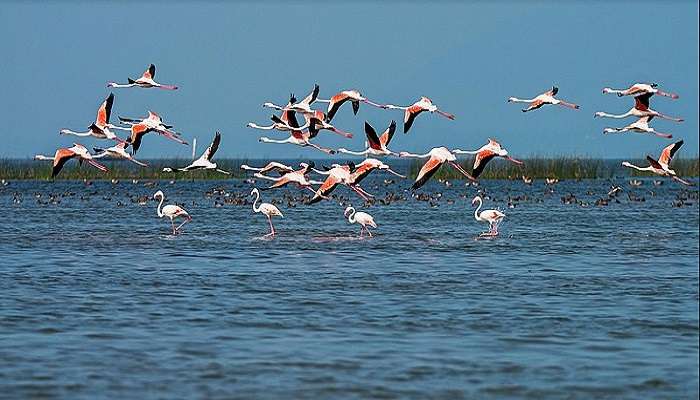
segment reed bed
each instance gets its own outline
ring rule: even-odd
[[[222,180],[250,176],[240,169],[240,164],[264,165],[267,160],[229,159],[216,160],[218,165],[223,170],[230,171],[232,175],[226,175],[212,171],[177,172],[173,173],[164,172],[162,168],[187,165],[192,160],[178,159],[147,160],[149,166],[144,168],[126,161],[104,161],[109,171],[104,173],[88,165],[79,166],[77,162],[71,161],[67,164],[56,179],[65,180],[110,180],[114,179],[165,180]],[[621,160],[611,160],[571,157],[544,158],[536,157],[523,160],[525,164],[520,166],[504,160],[492,160],[479,179],[520,179],[525,176],[535,179],[553,178],[562,179],[606,179],[618,176],[652,176],[652,174],[621,167]],[[0,179],[11,180],[51,180],[51,162],[30,160],[0,159]],[[679,176],[692,177],[700,177],[700,163],[698,158],[680,158],[673,161],[672,166]],[[387,161],[397,170],[407,173],[410,178],[415,178],[425,160],[392,160]],[[434,176],[438,179],[462,179],[461,174],[449,167],[443,167]],[[473,160],[468,158],[460,164],[470,172]],[[338,161],[326,160],[316,160],[317,167]],[[647,165],[647,160],[629,160],[640,166]],[[299,160],[284,160],[289,165],[296,165]]]

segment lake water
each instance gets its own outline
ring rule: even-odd
[[[310,206],[286,200],[278,204],[285,217],[274,220],[279,237],[266,240],[267,222],[262,215],[252,213],[248,197],[252,184],[237,180],[214,182],[158,182],[157,186],[120,182],[12,182],[0,189],[0,361],[0,397],[88,399],[111,398],[310,398],[378,398],[677,399],[698,397],[698,255],[699,225],[698,192],[667,181],[660,187],[645,179],[639,188],[618,179],[623,191],[607,206],[593,205],[610,190],[610,180],[566,181],[550,187],[539,181],[530,186],[518,181],[482,181],[480,188],[431,182],[418,193],[443,195],[427,201],[411,197],[406,181],[384,185],[385,176],[370,177],[362,187],[380,197],[391,191],[400,197],[388,205],[376,204],[363,210],[372,214],[379,226],[372,239],[358,239],[359,227],[348,223],[338,199]],[[171,236],[169,221],[156,218],[156,201],[132,202],[139,196],[151,196],[158,188],[166,193],[167,203],[181,202],[194,218],[181,235]],[[507,214],[500,236],[492,240],[477,238],[487,227],[475,221],[470,201],[478,190],[486,190],[485,208],[499,208]],[[304,193],[292,188],[261,193],[265,201]],[[336,193],[360,208],[357,196],[341,187]],[[587,205],[566,204],[560,199],[570,193]],[[525,196],[510,209],[507,197]],[[630,193],[646,201],[631,201]]]

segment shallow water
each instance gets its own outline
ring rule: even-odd
[[[157,187],[143,187],[143,183],[13,182],[1,188],[0,265],[0,390],[10,398],[436,398],[621,399],[698,397],[698,260],[699,218],[697,193],[667,181],[657,188],[648,179],[637,189],[620,180],[624,190],[609,206],[592,205],[609,191],[611,181],[559,182],[548,195],[542,182],[483,181],[479,188],[430,182],[420,193],[443,192],[432,204],[411,198],[405,183],[383,186],[381,178],[369,178],[363,187],[382,198],[387,190],[407,195],[407,200],[367,208],[379,225],[372,239],[358,239],[359,227],[343,220],[343,206],[331,200],[313,206],[278,204],[285,217],[273,220],[280,235],[269,240],[264,216],[252,214],[249,204],[214,207],[217,195],[204,194],[216,186],[245,197],[252,186],[242,181],[158,183]],[[156,218],[156,202],[133,203],[129,196],[151,195],[158,189],[165,191],[168,203],[181,202],[194,218],[181,235],[170,236],[168,221]],[[487,190],[486,208],[501,208],[507,215],[498,238],[478,239],[486,227],[474,220],[470,201],[478,189]],[[567,192],[588,203],[588,207],[561,203]],[[507,197],[527,194],[529,198],[508,209]],[[336,192],[360,207],[355,195],[341,188]],[[265,191],[262,199],[281,198],[282,191]],[[628,201],[628,191],[646,199],[642,202]],[[682,208],[672,206],[679,197],[690,197]],[[57,204],[47,204],[50,193],[60,194]]]

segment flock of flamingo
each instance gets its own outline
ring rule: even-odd
[[[299,164],[297,168],[273,161],[258,167],[242,165],[242,169],[252,172],[256,178],[271,181],[271,186],[259,189],[254,187],[250,194],[255,197],[252,207],[254,212],[263,214],[268,220],[270,231],[266,236],[274,236],[276,232],[272,221],[273,217],[283,217],[282,213],[274,204],[260,202],[260,190],[276,189],[291,184],[313,193],[309,205],[325,200],[340,185],[353,190],[364,202],[374,196],[359,185],[373,171],[384,171],[405,179],[377,157],[389,156],[426,159],[411,187],[415,190],[420,188],[444,165],[450,165],[470,181],[476,181],[489,162],[495,158],[502,158],[519,165],[524,163],[512,157],[498,141],[489,138],[488,143],[476,150],[449,149],[442,146],[433,148],[424,154],[414,154],[404,151],[396,152],[388,149],[397,127],[393,119],[380,134],[369,122],[365,122],[366,148],[358,151],[325,148],[311,141],[324,129],[346,138],[352,138],[352,134],[338,128],[331,123],[343,104],[349,103],[356,116],[362,103],[382,109],[403,111],[403,133],[407,134],[421,113],[433,113],[454,121],[455,116],[438,108],[429,97],[422,96],[413,104],[406,106],[378,103],[370,100],[356,90],[344,90],[328,99],[319,99],[319,86],[315,85],[311,92],[300,101],[292,94],[285,106],[266,101],[262,106],[278,111],[279,115],[271,115],[271,125],[261,125],[251,122],[246,126],[254,129],[286,132],[289,136],[285,139],[273,139],[263,136],[258,139],[263,143],[290,144],[314,148],[327,154],[341,153],[367,157],[360,163],[347,162],[317,169],[313,162]],[[95,160],[103,158],[124,159],[147,168],[147,164],[134,158],[146,134],[153,133],[184,145],[189,144],[154,111],[148,111],[145,118],[118,117],[120,125],[111,125],[110,120],[114,97],[112,92],[99,107],[96,118],[84,133],[62,128],[61,134],[110,140],[116,143],[107,148],[93,147],[93,154],[83,145],[76,143],[71,147],[58,149],[53,156],[35,155],[36,160],[49,160],[53,162],[52,178],[57,176],[68,160],[77,159],[81,165],[83,161],[105,172],[107,168]],[[665,115],[650,108],[650,99],[655,95],[677,99],[678,95],[660,90],[655,83],[637,83],[626,89],[603,88],[603,93],[614,93],[621,97],[632,96],[635,102],[633,107],[623,115],[595,112],[595,117],[620,119],[630,117],[638,118],[634,123],[618,128],[607,127],[602,131],[606,134],[629,132],[646,133],[670,139],[672,135],[654,130],[649,124],[655,117],[680,122],[684,120]],[[680,178],[670,166],[673,156],[683,144],[682,140],[664,147],[658,160],[647,155],[649,166],[641,167],[624,161],[623,166],[667,177],[686,185],[692,184]],[[212,170],[225,174],[231,173],[218,168],[213,158],[221,142],[221,134],[217,131],[210,145],[201,156],[189,165],[179,168],[164,168],[164,172],[186,172],[196,170]],[[160,190],[152,197],[160,201],[157,210],[158,217],[171,219],[172,234],[178,234],[191,217],[182,207],[175,205],[162,206],[166,195]],[[522,112],[529,112],[547,105],[556,105],[578,110],[578,105],[556,98],[558,87],[553,88],[531,99],[509,98],[508,102],[529,104]],[[178,86],[162,84],[155,81],[156,68],[152,63],[139,79],[127,79],[125,84],[111,82],[106,85],[111,88],[156,88],[166,90],[177,90]],[[479,236],[493,237],[498,235],[498,227],[505,217],[504,213],[495,209],[481,210],[483,198],[475,196],[471,205],[477,205],[474,216],[477,221],[488,223],[490,229]],[[350,207],[345,208],[344,215],[349,222],[361,225],[360,235],[373,236],[368,227],[378,228],[371,214]],[[471,173],[465,170],[457,161],[458,155],[475,155]],[[117,130],[130,132],[125,140],[116,134]],[[326,110],[311,108],[320,103],[327,104]],[[309,177],[312,173],[321,176],[322,180],[314,180]],[[177,227],[174,221],[179,217],[184,221]],[[304,123],[300,124],[296,115],[303,117]]]

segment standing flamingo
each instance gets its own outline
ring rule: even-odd
[[[411,188],[415,190],[423,186],[437,171],[443,164],[448,163],[470,180],[475,181],[475,178],[465,171],[456,161],[456,156],[445,147],[435,147],[425,154],[419,155],[406,152],[400,152],[399,157],[424,158],[429,158],[427,162],[424,164],[419,172],[417,177]]]
[[[489,138],[488,143],[477,150],[473,151],[467,151],[456,149],[452,151],[455,154],[476,154],[476,159],[475,157],[472,173],[472,177],[477,178],[482,173],[487,163],[495,157],[501,157],[518,165],[522,165],[523,162],[513,158],[509,154],[507,150],[502,147],[500,143],[493,139]]]
[[[478,203],[478,206],[474,213],[475,219],[480,222],[489,222],[489,231],[481,234],[481,236],[498,236],[498,227],[505,217],[505,214],[498,210],[493,209],[485,210],[480,212],[481,207],[483,202],[481,196],[476,196],[472,201],[472,206]]]
[[[345,90],[338,93],[329,99],[328,100],[320,99],[315,99],[318,102],[328,103],[327,116],[326,121],[330,122],[343,104],[348,101],[351,102],[354,115],[359,111],[360,101],[378,108],[386,108],[386,106],[373,102],[366,98],[357,90]]]
[[[184,172],[203,169],[208,170],[213,170],[227,175],[231,173],[229,172],[218,168],[216,163],[212,163],[212,159],[219,147],[221,140],[221,134],[217,131],[211,144],[198,159],[194,161],[189,165],[183,168],[178,168],[175,170]],[[174,172],[174,169],[165,167],[162,171],[166,172]]]
[[[683,122],[683,118],[670,117],[654,110],[649,107],[649,100],[653,95],[653,93],[648,93],[646,94],[642,94],[635,97],[635,106],[625,113],[617,115],[603,112],[596,112],[593,117],[602,117],[618,119],[627,118],[625,117],[634,116],[639,117],[652,116],[677,122]]]
[[[277,207],[269,203],[261,203],[257,208],[256,205],[260,198],[260,194],[257,188],[254,188],[251,192],[251,196],[255,195],[256,197],[252,206],[253,211],[256,213],[260,213],[264,214],[267,218],[270,226],[270,233],[264,236],[274,236],[275,232],[274,227],[272,223],[272,216],[278,216],[283,217],[283,215]]]
[[[650,156],[648,154],[646,158],[650,165],[646,167],[640,167],[632,164],[626,161],[622,163],[623,166],[641,171],[647,171],[662,176],[669,177],[685,185],[691,185],[693,184],[680,178],[679,178],[674,170],[670,169],[669,165],[672,159],[675,154],[683,144],[683,140],[677,142],[667,146],[663,149],[658,161],[654,159]]]
[[[147,167],[147,164],[137,160],[129,153],[125,150],[130,144],[126,142],[121,142],[113,146],[105,149],[96,147],[92,148],[96,153],[92,158],[98,158],[109,157],[117,159],[125,159],[135,163],[140,166]]]
[[[609,93],[616,93],[619,97],[632,95],[633,96],[637,96],[645,94],[657,94],[661,96],[668,97],[673,99],[677,99],[680,97],[676,94],[667,92],[658,89],[658,83],[636,83],[626,89],[614,89],[606,87],[602,90],[604,94]]]
[[[109,123],[109,121],[114,100],[114,94],[110,92],[110,95],[103,101],[98,109],[95,121],[88,127],[88,131],[84,132],[76,132],[69,129],[61,129],[60,134],[86,137],[91,136],[100,139],[107,139],[121,141],[109,128],[119,128]]]
[[[672,135],[670,134],[659,132],[655,130],[649,126],[649,122],[655,117],[653,115],[639,118],[637,121],[624,127],[620,128],[615,128],[607,127],[602,131],[606,134],[613,133],[621,133],[629,131],[639,133],[650,133],[660,137],[671,139]]]
[[[545,105],[559,105],[567,107],[574,109],[579,109],[581,106],[558,99],[554,97],[558,92],[558,87],[554,86],[550,90],[539,95],[534,98],[530,99],[521,99],[514,97],[510,97],[507,102],[524,103],[528,103],[530,104],[528,108],[521,110],[524,112],[532,111],[541,107]]]
[[[184,209],[179,206],[175,205],[167,205],[163,207],[164,198],[164,194],[162,191],[158,190],[152,197],[157,200],[160,198],[160,202],[157,209],[157,215],[161,218],[166,217],[170,219],[173,231],[173,235],[177,234],[180,229],[188,222],[192,221],[192,218]],[[183,217],[185,220],[176,228],[174,224],[174,219],[178,217]]]
[[[175,90],[179,87],[172,85],[167,85],[158,83],[154,80],[156,72],[156,68],[154,64],[150,64],[146,70],[141,77],[135,80],[128,78],[128,84],[121,84],[113,82],[108,82],[107,87],[122,88],[134,87],[149,88],[156,88],[168,90]]]
[[[373,127],[366,121],[365,124],[365,132],[366,134],[368,147],[364,151],[358,152],[348,150],[344,148],[340,148],[336,151],[340,153],[365,156],[369,155],[380,156],[393,155],[398,156],[398,153],[391,151],[387,148],[394,135],[396,128],[396,123],[393,119],[388,127],[379,137]]]
[[[73,158],[78,158],[80,165],[83,161],[87,161],[91,165],[104,172],[109,171],[106,167],[95,161],[87,149],[82,145],[74,142],[74,146],[67,148],[59,148],[53,157],[42,155],[37,155],[33,158],[36,160],[42,160],[53,161],[53,166],[51,178],[55,178],[60,172],[67,161]]]
[[[406,134],[411,127],[416,117],[421,113],[425,111],[438,114],[451,120],[455,119],[455,115],[439,110],[437,106],[433,104],[432,100],[428,97],[422,96],[419,100],[410,106],[403,107],[390,104],[385,105],[384,108],[391,109],[398,109],[405,110],[404,115],[404,125],[403,132]]]
[[[361,228],[359,237],[363,237],[364,230],[371,238],[373,236],[367,227],[367,225],[377,229],[377,225],[371,215],[365,212],[357,212],[351,205],[345,209],[344,214],[347,218],[350,223],[356,223],[362,226]]]

